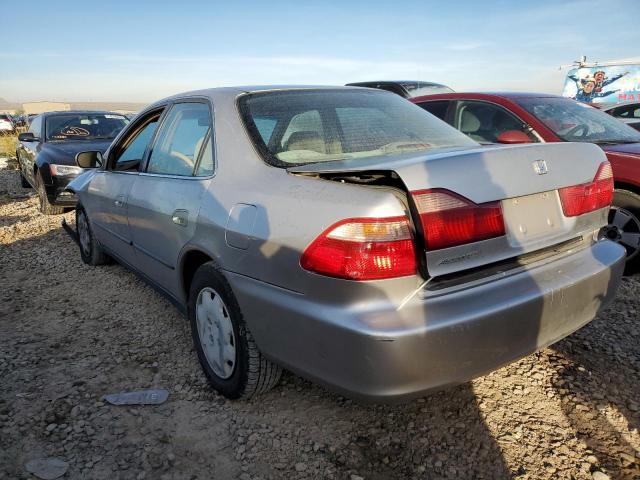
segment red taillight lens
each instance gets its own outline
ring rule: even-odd
[[[564,214],[567,217],[573,217],[603,208],[607,207],[612,203],[614,187],[613,173],[609,162],[604,162],[600,165],[593,182],[559,189],[559,194],[561,201]]]
[[[409,223],[406,217],[349,219],[334,224],[309,245],[303,254],[300,263],[304,269],[332,277],[354,280],[368,280],[383,279],[414,275],[417,269],[415,253]]]
[[[426,248],[432,250],[446,248],[501,236],[505,234],[505,229],[500,202],[495,202],[476,204],[467,199],[445,189],[432,189],[412,192],[418,212],[420,216],[425,238]]]

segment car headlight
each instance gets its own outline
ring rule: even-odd
[[[79,167],[75,166],[64,165],[50,164],[50,170],[52,176],[75,176],[82,173],[83,169]]]

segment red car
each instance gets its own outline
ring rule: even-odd
[[[448,93],[411,98],[411,101],[483,144],[502,143],[508,144],[544,142],[586,142],[598,144],[605,152],[612,166],[615,180],[615,191],[613,205],[609,215],[609,224],[603,231],[603,235],[623,245],[627,251],[627,275],[640,270],[640,133],[609,115],[588,105],[579,103],[567,98],[552,95],[523,93]]]

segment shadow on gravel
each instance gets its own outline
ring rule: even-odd
[[[557,374],[552,377],[552,383],[562,400],[561,405],[567,418],[575,430],[576,436],[586,444],[598,461],[592,461],[592,470],[602,466],[613,479],[640,479],[640,461],[634,448],[625,437],[625,431],[637,430],[640,426],[638,373],[640,353],[637,318],[628,318],[626,322],[618,315],[611,315],[618,312],[605,311],[594,322],[570,337],[552,347],[557,356],[555,367]],[[619,295],[623,296],[626,290],[623,286]],[[617,419],[619,426],[615,425],[610,419]]]
[[[4,227],[4,228],[19,224],[19,223],[29,221],[29,215],[11,215],[9,216],[5,216],[0,219],[0,228]]]
[[[412,478],[466,478],[505,479],[513,476],[508,467],[496,439],[483,420],[471,382],[448,390],[433,394],[408,404],[395,406],[373,406],[368,408],[356,405],[350,415],[354,421],[353,431],[357,433],[348,447],[329,456],[339,470],[356,470],[367,479]]]

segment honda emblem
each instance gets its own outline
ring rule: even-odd
[[[546,163],[545,160],[537,160],[533,162],[533,167],[535,172],[539,175],[543,175],[548,173],[548,168]]]

